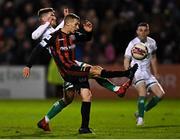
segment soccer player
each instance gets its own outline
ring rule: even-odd
[[[72,101],[74,96],[75,91],[78,91],[82,97],[83,102],[81,110],[82,118],[82,124],[80,130],[79,128],[79,133],[91,133],[91,132],[88,126],[89,124],[89,119],[91,100],[91,93],[89,89],[88,77],[91,76],[98,77],[98,76],[110,78],[112,77],[123,76],[129,77],[131,80],[137,68],[137,64],[129,70],[123,72],[121,71],[107,71],[102,69],[101,67],[97,66],[82,65],[82,63],[75,61],[74,50],[76,42],[83,41],[87,41],[91,39],[92,33],[92,24],[87,20],[83,25],[82,32],[76,32],[79,28],[80,21],[79,17],[74,14],[68,14],[64,20],[65,25],[62,29],[57,31],[52,34],[46,36],[41,42],[33,51],[28,64],[27,67],[30,68],[37,54],[44,48],[48,48],[56,63],[61,74],[65,81],[65,95],[63,99],[55,103],[53,107],[50,111],[45,117],[45,118],[38,123],[38,126],[48,132],[49,128],[48,121],[53,117]],[[24,68],[23,71],[24,77],[28,77],[29,73]],[[68,89],[68,95],[67,91]]]
[[[54,12],[53,8],[43,8],[38,11],[38,14],[41,25],[32,33],[32,38],[33,40],[42,39],[49,34],[54,32],[58,30],[64,26],[64,19],[55,29],[56,23],[55,10]],[[107,79],[101,77],[98,77],[94,78],[100,85],[106,88],[111,91],[116,93],[119,97],[123,97],[124,96],[127,89],[130,85],[131,81],[129,80],[120,86],[117,86],[113,84]],[[64,17],[69,14],[69,9],[67,8],[65,8],[64,11]],[[79,62],[76,60],[80,65],[87,65],[87,64],[80,62]],[[30,69],[27,67],[26,66],[26,70],[29,74],[30,73]]]
[[[57,27],[57,19],[55,15],[55,10],[52,8],[43,8],[38,11],[38,15],[40,23],[40,25],[32,34],[32,38],[33,40],[37,40],[42,39],[47,35],[58,30],[64,26],[64,21],[62,21]],[[51,57],[51,59],[48,70],[48,82],[54,84],[56,88],[56,95],[58,92],[58,97],[61,98],[63,97],[63,93],[60,85],[63,85],[63,81],[64,82],[62,78],[59,74],[58,70],[55,63],[53,59]],[[64,17],[69,13],[69,9],[67,8],[65,8],[64,11]],[[59,76],[59,77],[57,76],[58,74]],[[30,68],[29,71],[30,73]]]
[[[138,111],[136,114],[137,120],[136,122],[138,127],[144,124],[143,117],[144,119],[144,112],[148,111],[158,104],[157,103],[162,99],[162,97],[165,93],[158,81],[158,77],[159,77],[157,69],[157,63],[156,52],[157,48],[155,40],[148,36],[150,31],[148,23],[140,23],[137,27],[136,34],[137,32],[137,37],[130,41],[128,47],[126,48],[124,60],[124,66],[126,70],[131,66],[137,63],[139,67],[138,68],[137,72],[135,74],[133,82],[138,92],[139,97],[138,100]],[[141,60],[136,60],[136,59],[132,57],[131,50],[134,45],[141,42],[144,43],[148,50],[148,53],[145,59]],[[153,96],[151,100],[146,104],[145,103],[146,93],[150,91],[156,96]],[[152,68],[153,75],[151,72],[151,69],[149,68]]]

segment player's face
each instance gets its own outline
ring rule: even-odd
[[[149,32],[149,27],[144,26],[140,26],[138,27],[136,32],[138,37],[143,40],[143,39],[147,39],[145,38],[148,36]]]
[[[56,26],[57,22],[57,20],[54,12],[48,12],[48,13],[44,15],[43,20],[45,22],[50,22],[51,26],[54,26],[52,27]]]
[[[69,29],[71,33],[74,33],[79,29],[80,21],[76,19],[73,20],[73,21],[69,23],[70,27],[69,25],[70,28]]]

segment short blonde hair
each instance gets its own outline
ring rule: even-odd
[[[51,12],[55,13],[55,10],[52,8],[43,8],[38,11],[38,16],[41,17],[42,15],[42,14],[46,13]]]

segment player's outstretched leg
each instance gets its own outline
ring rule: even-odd
[[[128,77],[129,79],[133,79],[135,73],[138,68],[138,64],[135,64],[134,66],[127,70],[123,71],[108,71],[104,69],[101,71],[101,75],[100,76],[104,78],[108,78],[123,77]]]
[[[136,64],[138,63],[134,64],[134,66],[129,69],[129,73],[128,78],[132,81],[134,77],[134,75],[138,68],[138,64]]]
[[[132,83],[132,81],[134,77],[134,75],[138,67],[138,65],[136,64],[131,68],[129,70],[129,75],[126,77],[130,78],[123,84],[122,84],[116,93],[119,97],[124,97],[127,89],[129,88]]]
[[[118,90],[117,89],[116,94],[120,97],[124,97],[126,93],[126,91],[130,86],[132,82],[131,78],[130,80],[129,78],[126,82],[121,85],[120,86]]]
[[[124,97],[127,89],[129,88],[132,83],[132,81],[134,77],[134,75],[138,67],[138,65],[136,64],[131,68],[129,70],[129,75],[126,77],[130,78],[123,84],[122,84],[118,90],[117,92],[116,90],[116,94],[120,97]]]
[[[116,86],[118,85],[115,85],[109,80],[105,78],[99,77],[95,77],[94,79],[96,80],[98,84],[99,84],[105,88],[115,93],[116,95],[121,96],[125,95],[126,89],[131,85],[131,81],[129,80],[124,83],[125,84],[120,85]]]
[[[117,77],[121,75],[123,78],[124,76],[129,78],[129,80],[128,80],[123,84],[119,86],[116,86],[106,79],[101,77],[98,77],[94,78],[100,85],[114,92],[120,97],[124,97],[127,89],[129,88],[131,84],[135,73],[138,67],[138,66],[136,63],[133,67],[126,71],[108,71],[104,70],[102,73],[103,76],[104,74],[104,77],[112,77],[117,76]]]

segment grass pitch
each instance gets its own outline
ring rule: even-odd
[[[79,129],[81,122],[81,117],[80,113],[81,101],[75,101],[54,118],[52,120],[50,123],[52,131],[48,133],[44,132],[37,128],[36,124],[45,114],[50,108],[55,101],[56,100],[0,100],[0,138],[7,138],[5,139],[14,138],[33,138],[42,139],[48,138],[55,139],[62,139],[66,138],[71,139],[101,139],[105,138],[110,139],[118,139],[122,138],[135,139],[143,138],[144,139],[148,138],[155,139],[160,138],[158,139],[180,138],[180,100],[170,100],[164,99],[157,107],[150,111],[145,114],[145,127],[136,127],[134,113],[136,109],[136,100],[118,99],[116,100],[111,100],[93,101],[92,104],[91,113],[90,128],[91,126],[96,134],[85,134],[81,135],[76,131]]]

